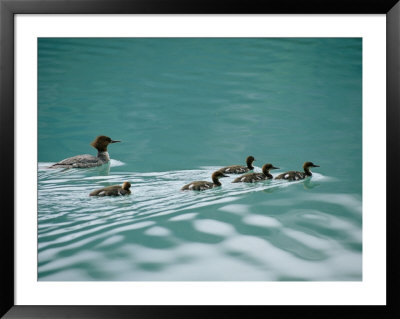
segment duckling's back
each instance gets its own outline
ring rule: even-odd
[[[235,179],[232,183],[238,183],[243,182],[248,183],[252,183],[263,180],[270,179],[270,177],[262,173],[250,173],[241,176]]]
[[[291,181],[296,180],[300,180],[305,178],[306,177],[305,173],[297,171],[288,171],[290,172],[283,173],[275,177],[275,179],[283,179]]]
[[[101,188],[91,192],[89,195],[92,196],[112,196],[127,195],[131,193],[131,192],[128,188],[128,190],[123,189],[121,186],[117,185],[112,185],[114,186],[110,186],[103,188]]]
[[[188,184],[182,187],[181,190],[199,190],[197,191],[203,190],[210,189],[214,187],[214,184],[210,182],[204,181],[197,181]]]
[[[234,165],[226,167],[220,169],[219,171],[226,174],[240,174],[248,172],[250,169],[247,167],[239,165]]]

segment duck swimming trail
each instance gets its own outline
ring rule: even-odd
[[[39,163],[38,178],[38,280],[323,280],[360,280],[361,256],[361,200],[357,195],[345,194],[336,194],[337,201],[332,201],[332,195],[317,191],[324,183],[338,183],[334,178],[313,171],[313,177],[302,181],[268,180],[252,183],[231,183],[240,175],[233,174],[220,180],[222,186],[203,191],[181,191],[182,186],[196,180],[211,181],[211,174],[221,167],[205,166],[190,170],[177,170],[161,172],[124,172],[124,163],[111,159],[111,164],[87,169],[48,170],[49,163]],[[96,189],[118,184],[126,181],[131,183],[131,195],[114,197],[90,197],[89,193]],[[282,170],[275,170],[271,174],[276,177]],[[255,167],[255,172],[261,172],[261,167]]]
[[[37,222],[38,281],[361,281],[363,273],[362,208],[363,184],[363,41],[361,37],[297,38],[236,37],[220,38],[52,38],[40,37],[37,44],[38,94],[38,209]],[[246,173],[255,166],[254,172],[258,174],[267,162],[279,168],[268,171],[275,177],[284,173],[295,180],[259,180],[255,183],[231,182],[242,174],[230,174],[234,171]],[[220,179],[222,186],[202,191],[181,191],[182,187],[194,181],[211,182],[212,172],[223,168],[228,176]],[[129,181],[131,194],[117,197],[88,196],[93,191]],[[321,166],[303,180],[305,160]],[[61,168],[47,169],[50,165],[61,161]],[[263,179],[266,174],[252,177]]]

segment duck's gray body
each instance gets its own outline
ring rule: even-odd
[[[99,152],[97,156],[89,155],[90,154],[79,155],[65,159],[61,161],[50,166],[52,168],[87,168],[99,166],[109,163],[110,159],[108,152]]]
[[[50,168],[89,168],[103,165],[109,163],[110,157],[107,150],[107,146],[110,144],[120,142],[120,141],[113,140],[106,136],[102,135],[96,137],[94,141],[89,144],[98,150],[97,156],[89,155],[90,154],[79,155],[68,158],[65,159],[50,166]]]

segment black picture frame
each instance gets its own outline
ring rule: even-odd
[[[399,264],[396,257],[396,243],[400,242],[397,229],[399,209],[395,181],[400,177],[396,166],[399,162],[398,139],[400,135],[400,63],[400,0],[319,0],[248,1],[239,3],[217,1],[147,0],[0,0],[0,138],[2,177],[0,185],[2,202],[0,241],[1,245],[0,314],[6,318],[130,318],[197,317],[214,316],[218,317],[256,315],[259,311],[263,316],[282,317],[290,316],[303,317],[354,317],[360,315],[371,315],[376,318],[391,318],[400,317],[396,291],[399,283]],[[386,35],[387,45],[387,84],[386,153],[387,181],[386,212],[376,212],[382,214],[386,213],[387,224],[387,306],[241,306],[237,307],[215,306],[43,306],[14,305],[14,185],[14,159],[14,15],[20,14],[152,14],[305,14],[385,14],[387,23]]]

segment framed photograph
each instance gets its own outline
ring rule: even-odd
[[[1,315],[9,318],[70,317],[124,318],[133,317],[186,316],[214,312],[219,316],[234,308],[210,306],[239,306],[243,313],[258,309],[273,316],[306,314],[330,311],[338,317],[374,310],[379,317],[389,317],[398,311],[393,296],[396,281],[394,251],[397,206],[392,182],[396,176],[399,96],[400,4],[395,1],[351,1],[344,6],[329,0],[322,4],[290,2],[227,7],[203,3],[115,1],[1,1],[1,110],[3,185],[2,241],[6,243],[2,261]]]

